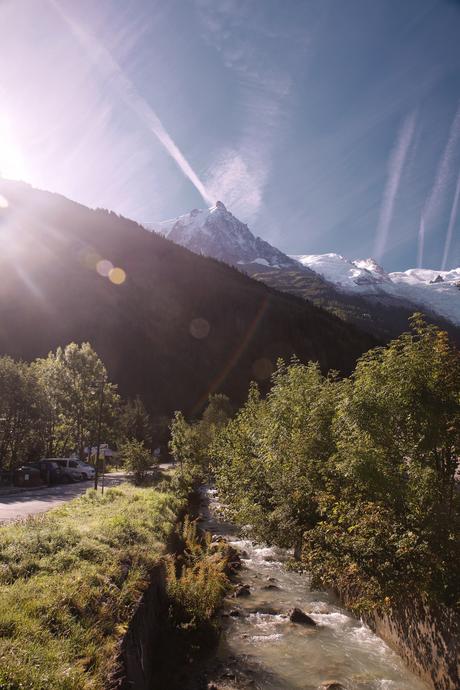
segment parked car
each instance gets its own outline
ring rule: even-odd
[[[86,480],[93,479],[94,479],[95,475],[95,468],[91,465],[85,462],[78,460],[77,460],[80,470],[81,468],[82,479]]]
[[[35,463],[29,463],[31,464],[39,469],[42,479],[45,483],[50,484],[55,484],[61,482],[63,479],[63,475],[62,468],[54,461],[49,461],[41,460]]]
[[[82,475],[87,473],[80,466],[80,462],[78,459],[68,458],[45,458],[40,462],[49,463],[54,463],[58,465],[61,470],[61,474],[62,480],[70,482],[73,481],[79,481],[87,477]]]
[[[43,482],[39,468],[37,466],[33,466],[33,464],[28,464],[17,468],[14,472],[14,484],[21,487],[34,486],[41,486]]]

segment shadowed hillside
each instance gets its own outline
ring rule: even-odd
[[[301,360],[317,359],[325,370],[332,367],[348,373],[356,358],[376,341],[324,311],[296,297],[278,292],[224,264],[195,254],[111,212],[89,209],[58,195],[35,190],[26,185],[0,180],[0,194],[4,197],[0,213],[1,258],[0,309],[0,352],[27,359],[43,355],[60,344],[89,340],[106,363],[111,377],[124,395],[142,394],[152,411],[166,414],[178,408],[196,412],[212,390],[222,390],[236,402],[244,398],[250,378],[266,379],[278,356],[289,357],[295,352]],[[107,266],[101,260],[109,261],[127,274],[123,284],[115,284],[96,270],[96,265],[104,273]],[[120,280],[124,275],[111,272],[112,279]]]

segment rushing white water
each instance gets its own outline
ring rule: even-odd
[[[334,680],[348,690],[426,690],[425,684],[407,670],[402,661],[389,647],[366,626],[348,613],[330,593],[310,590],[308,576],[287,570],[283,565],[289,555],[280,549],[266,547],[239,538],[235,528],[219,519],[217,498],[214,490],[207,490],[207,504],[203,514],[204,528],[224,536],[239,551],[243,565],[237,579],[250,587],[250,596],[236,598],[229,596],[225,603],[223,632],[217,654],[221,669],[226,669],[221,675],[224,685],[219,684],[219,674],[213,678],[219,687],[250,687],[262,690],[318,690]],[[294,607],[300,608],[318,624],[312,627],[291,623],[287,614]]]

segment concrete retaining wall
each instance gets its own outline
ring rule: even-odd
[[[168,602],[166,592],[166,577],[164,564],[160,563],[152,572],[150,585],[143,595],[135,612],[120,646],[120,650],[113,674],[108,680],[107,686],[108,690],[160,690],[158,674],[163,665],[162,660],[163,635],[168,617]]]
[[[425,681],[427,685],[435,690],[460,690],[460,616],[445,606],[429,606],[421,600],[413,598],[405,601],[387,611],[377,610],[362,617],[365,623],[391,647],[404,661],[409,669]],[[341,596],[345,606],[352,604],[354,596]]]

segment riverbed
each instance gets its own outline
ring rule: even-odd
[[[290,556],[286,551],[258,544],[240,537],[236,528],[220,519],[218,499],[214,490],[208,489],[204,498],[202,514],[202,526],[214,534],[224,536],[238,551],[242,562],[237,581],[249,587],[249,595],[236,597],[231,594],[226,598],[222,614],[223,622],[222,634],[215,656],[208,664],[203,674],[208,688],[254,688],[258,690],[314,690],[326,688],[335,682],[337,690],[343,686],[346,690],[427,690],[427,686],[407,669],[400,658],[365,625],[341,607],[339,602],[331,593],[311,590],[308,575],[286,569],[286,562]],[[315,626],[297,624],[290,621],[288,614],[296,606],[313,619]]]

